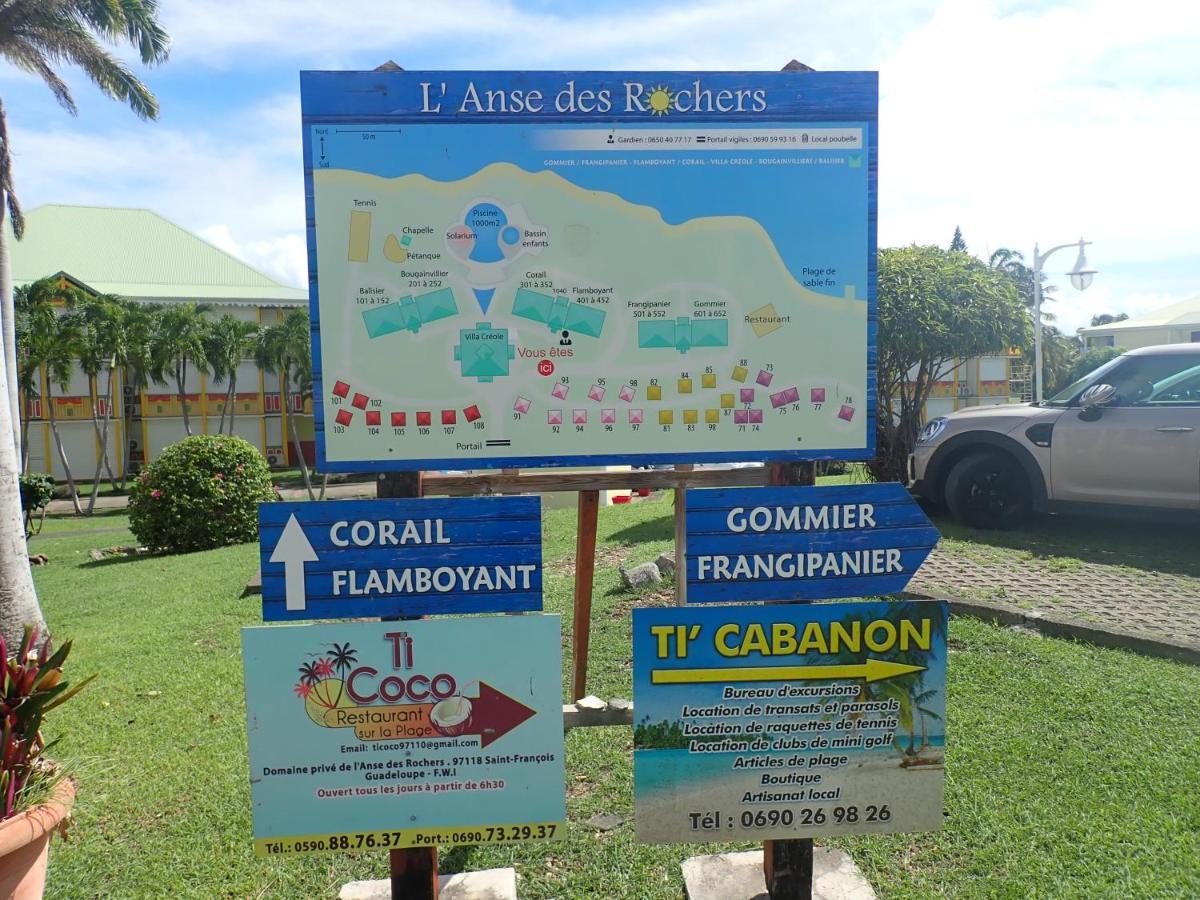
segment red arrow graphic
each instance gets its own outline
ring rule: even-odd
[[[470,726],[466,733],[481,736],[481,748],[487,746],[535,715],[536,711],[481,681],[479,699],[474,701]]]

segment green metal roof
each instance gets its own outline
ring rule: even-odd
[[[62,271],[100,292],[117,294],[133,299],[238,301],[259,305],[307,303],[308,292],[283,285],[149,209],[48,204],[27,212],[24,240],[9,240],[14,284],[24,284]]]

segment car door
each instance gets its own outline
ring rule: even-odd
[[[1067,409],[1054,426],[1051,449],[1051,489],[1054,500],[1200,509],[1200,352],[1129,357],[1134,366],[1116,368],[1104,379],[1119,389],[1115,404],[1100,410],[1097,418],[1077,408]]]

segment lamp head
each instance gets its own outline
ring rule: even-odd
[[[1085,252],[1086,243],[1082,238],[1079,242],[1079,253],[1074,267],[1069,273],[1070,280],[1073,287],[1078,290],[1086,290],[1091,284],[1096,270],[1089,267]]]

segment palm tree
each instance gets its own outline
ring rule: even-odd
[[[199,373],[207,369],[207,338],[211,325],[205,314],[210,307],[202,304],[186,303],[165,308],[158,320],[158,329],[152,344],[152,359],[151,378],[160,383],[167,383],[168,378],[174,381],[181,406],[186,435],[192,435],[186,386],[189,364]]]
[[[227,389],[217,432],[222,434],[227,410],[229,415],[229,434],[233,435],[236,400],[237,370],[239,365],[246,356],[253,353],[254,341],[260,329],[256,323],[239,319],[226,313],[211,327],[206,348],[206,356],[213,378],[225,380]]]
[[[125,310],[120,298],[113,295],[101,295],[93,297],[83,297],[79,306],[78,317],[81,327],[78,351],[80,367],[88,379],[92,424],[99,450],[87,511],[89,515],[93,512],[100,485],[101,471],[106,470],[111,484],[115,487],[117,482],[109,459],[108,446],[109,423],[114,402],[115,372],[124,365],[128,354],[125,329]],[[100,378],[102,374],[107,378],[103,396],[100,390]]]
[[[80,344],[81,322],[79,314],[73,311],[82,299],[81,292],[70,286],[61,287],[51,278],[43,278],[20,291],[20,306],[14,305],[14,311],[20,310],[23,366],[20,372],[21,389],[27,400],[34,398],[40,373],[44,368],[46,379],[46,390],[44,400],[60,462],[63,469],[76,513],[81,514],[82,510],[65,448],[58,428],[57,411],[53,396],[53,386],[58,383],[64,391],[70,381]]]
[[[6,0],[0,4],[0,56],[14,66],[41,79],[71,116],[78,113],[70,88],[52,64],[67,63],[82,69],[92,83],[110,98],[124,102],[142,119],[157,119],[158,105],[153,94],[120,59],[109,52],[108,46],[127,42],[134,47],[145,65],[163,63],[168,55],[169,37],[158,21],[158,0]],[[17,363],[11,265],[3,220],[6,213],[11,217],[14,237],[22,239],[25,221],[14,191],[13,156],[4,107],[0,101],[0,320],[3,324],[4,361],[9,375],[8,400],[15,443],[20,441],[20,420],[16,390]]]
[[[282,405],[285,410],[291,411],[289,384],[294,382],[301,397],[312,396],[312,362],[308,314],[302,310],[291,310],[281,323],[267,327],[260,332],[255,351],[255,359],[260,368],[271,374],[279,374]],[[293,415],[288,415],[289,430],[306,489],[311,500],[316,499],[307,465],[303,455]]]
[[[125,327],[126,349],[125,370],[126,386],[138,397],[149,385],[154,364],[153,350],[163,308],[157,304],[142,304],[131,301],[125,301]],[[134,444],[132,403],[124,406],[125,435],[121,473],[120,489],[124,490],[130,468],[132,448]]]
[[[989,256],[989,266],[1004,272],[1012,278],[1025,305],[1032,312],[1035,305],[1033,270],[1025,264],[1024,257],[1021,252],[1007,248],[999,248]],[[1043,301],[1054,300],[1053,294],[1056,289],[1053,285],[1045,285],[1045,274],[1041,273]],[[1053,322],[1056,316],[1043,308],[1042,315],[1044,322]]]
[[[153,94],[105,45],[128,43],[135,47],[143,64],[159,64],[167,59],[169,38],[158,22],[158,0],[5,0],[0,6],[0,56],[13,65],[44,80],[61,105],[73,115],[78,113],[68,86],[51,64],[65,62],[77,65],[106,96],[125,102],[142,119],[156,119],[158,110]],[[20,466],[21,419],[17,396],[16,323],[5,215],[11,215],[13,234],[19,241],[24,231],[24,221],[14,189],[13,155],[5,110],[0,100],[0,327],[3,349],[0,368],[0,435],[5,436],[0,442],[0,630],[10,647],[19,647],[26,625],[35,625],[38,634],[49,637],[29,570],[17,482]]]
[[[35,348],[45,369],[46,381],[46,391],[45,404],[56,449],[67,483],[75,513],[82,514],[77,486],[74,480],[66,450],[58,425],[57,410],[53,395],[54,384],[58,384],[64,392],[68,389],[78,353],[82,328],[78,313],[69,311],[58,316],[51,332],[31,335],[31,346]]]
[[[7,435],[20,426],[11,419],[8,378],[10,370],[0,357],[0,524],[3,537],[0,541],[0,630],[9,647],[19,647],[26,627],[33,626],[39,634],[45,634],[45,623],[33,582],[21,512],[19,481],[20,468],[17,447]]]
[[[32,344],[33,340],[53,333],[57,325],[57,314],[52,303],[59,292],[52,279],[44,278],[16,289],[14,302],[15,328],[18,350],[18,366],[16,379],[22,409],[27,411],[40,396],[42,364],[41,348]],[[28,432],[30,419],[27,414],[21,418],[21,471],[25,470],[28,464],[29,448]]]

